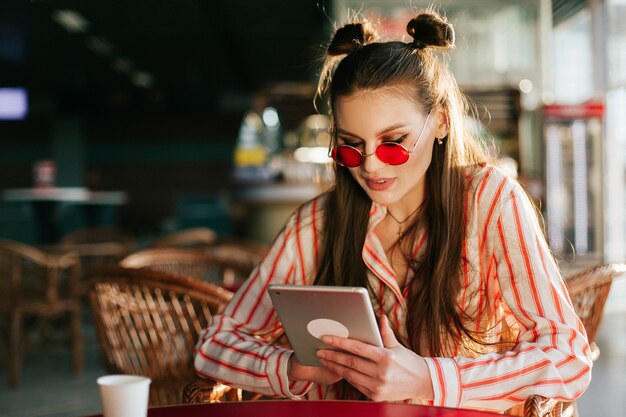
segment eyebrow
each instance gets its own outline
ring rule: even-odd
[[[403,128],[409,125],[409,124],[402,123],[398,123],[387,127],[380,131],[375,134],[376,137],[378,137],[385,134],[400,128]],[[342,129],[338,128],[334,130],[336,131],[336,133],[352,137],[357,139],[364,140],[363,138],[357,135]]]

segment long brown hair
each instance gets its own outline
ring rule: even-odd
[[[409,287],[407,328],[411,348],[420,355],[446,355],[446,341],[460,342],[465,335],[475,339],[463,323],[463,312],[458,309],[457,301],[461,288],[461,270],[464,260],[462,256],[465,227],[464,198],[466,194],[466,177],[468,167],[475,167],[487,161],[486,152],[475,137],[464,127],[464,120],[471,111],[471,107],[447,68],[443,54],[454,47],[454,29],[444,18],[430,9],[420,13],[407,24],[407,31],[414,41],[408,43],[397,41],[377,42],[375,33],[367,22],[350,23],[337,30],[328,48],[328,53],[318,85],[318,95],[327,92],[332,121],[333,104],[338,97],[345,97],[364,90],[373,90],[388,86],[399,86],[417,102],[426,113],[436,108],[443,109],[447,118],[448,134],[441,145],[433,145],[431,164],[426,173],[426,197],[420,220],[414,224],[411,233],[415,234],[419,223],[426,225],[428,235],[424,257],[409,261],[418,278],[412,280]],[[326,201],[321,264],[314,282],[319,284],[368,287],[367,269],[361,258],[372,202],[345,167],[335,165],[336,182]]]

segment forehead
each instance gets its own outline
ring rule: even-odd
[[[335,99],[333,108],[336,127],[352,131],[358,128],[359,132],[368,128],[380,129],[390,125],[401,123],[409,124],[421,119],[423,107],[418,100],[413,86],[393,86],[367,90],[361,90],[347,96],[340,96]]]

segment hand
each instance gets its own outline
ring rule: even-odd
[[[335,336],[325,336],[322,341],[342,351],[328,350],[319,350],[317,354],[326,369],[342,377],[369,398],[375,401],[398,401],[413,398],[432,400],[434,395],[429,369],[424,359],[412,351],[402,346],[397,340],[384,314],[380,321],[380,328],[384,349],[354,340]]]
[[[316,367],[301,365],[293,354],[289,359],[287,373],[290,381],[309,381],[314,382],[320,385],[330,385],[342,379],[341,377],[330,370],[322,367]]]

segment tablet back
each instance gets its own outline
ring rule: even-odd
[[[321,366],[314,352],[321,348],[331,348],[319,339],[324,335],[334,335],[346,337],[381,347],[383,346],[369,296],[365,288],[356,287],[279,285],[269,285],[268,291],[297,359],[301,364],[311,366]]]

